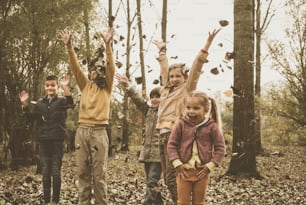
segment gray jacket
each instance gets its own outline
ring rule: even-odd
[[[140,153],[139,160],[141,162],[160,162],[159,146],[159,142],[158,140],[159,136],[159,132],[156,128],[158,109],[159,108],[154,108],[149,106],[145,98],[136,91],[134,87],[131,87],[127,89],[127,93],[129,96],[137,106],[145,115],[145,127],[143,137],[143,145],[142,149]]]

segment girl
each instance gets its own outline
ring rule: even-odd
[[[169,162],[166,149],[168,138],[175,121],[178,119],[182,109],[182,102],[185,96],[195,90],[198,82],[203,64],[207,62],[208,50],[214,38],[221,29],[216,29],[210,32],[204,47],[200,50],[194,61],[190,70],[189,77],[187,74],[188,71],[184,64],[174,64],[168,67],[168,60],[166,56],[166,45],[164,42],[156,41],[152,41],[159,48],[159,56],[157,59],[160,63],[162,87],[161,90],[161,101],[159,106],[157,126],[156,126],[159,131],[160,137],[160,154],[164,180],[171,194],[173,203],[177,204],[177,193],[175,169]]]
[[[192,204],[196,205],[205,204],[205,194],[208,187],[209,179],[209,174],[215,166],[219,166],[225,154],[225,144],[223,135],[221,129],[221,122],[215,100],[209,97],[204,92],[193,92],[185,97],[184,102],[184,114],[175,124],[168,141],[167,150],[168,156],[170,161],[176,170],[176,176],[178,199],[178,204],[190,204],[190,199],[192,199]]]

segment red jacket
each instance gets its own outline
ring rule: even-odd
[[[198,126],[187,120],[187,118],[183,117],[176,122],[169,138],[167,146],[167,152],[169,159],[171,162],[176,159],[180,159],[183,163],[187,163],[190,159],[192,155],[192,150],[193,142],[196,140],[200,159],[203,165],[209,162],[214,162],[218,167],[225,154],[226,149],[223,135],[219,127],[215,121],[210,119],[205,123],[201,124]]]

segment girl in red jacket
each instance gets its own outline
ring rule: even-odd
[[[209,175],[213,168],[219,165],[225,154],[225,143],[221,128],[221,121],[215,100],[209,97],[204,92],[193,92],[184,99],[184,111],[183,115],[176,123],[170,135],[167,147],[168,156],[170,161],[176,169],[176,176],[178,200],[178,205],[183,204],[190,204],[190,199],[192,200],[192,204],[196,205],[205,204],[205,194],[208,187],[209,179]]]

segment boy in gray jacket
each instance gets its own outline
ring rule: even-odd
[[[151,90],[150,95],[150,99],[151,105],[149,105],[145,99],[136,91],[134,87],[130,85],[129,81],[126,76],[118,74],[117,73],[116,77],[120,84],[126,91],[128,95],[142,112],[145,113],[145,131],[142,150],[140,151],[139,161],[144,163],[145,170],[147,183],[146,194],[144,202],[144,205],[152,205],[154,204],[163,205],[161,194],[157,189],[158,183],[160,179],[162,170],[160,161],[159,146],[158,136],[159,134],[156,128],[157,117],[158,109],[160,101],[160,95],[158,87]]]

